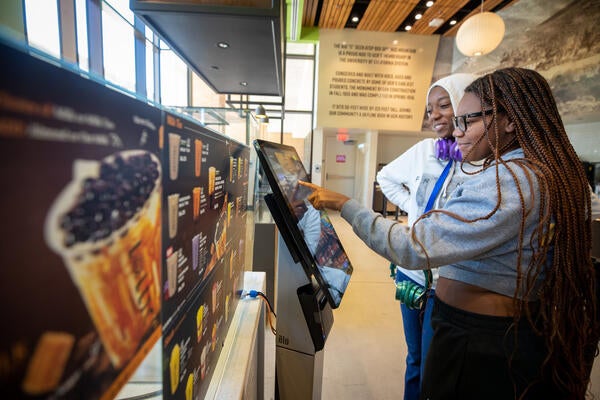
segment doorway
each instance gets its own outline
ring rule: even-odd
[[[331,190],[341,193],[351,198],[355,198],[356,159],[356,142],[353,140],[343,142],[338,140],[335,136],[327,136],[325,143],[325,174],[324,187]]]

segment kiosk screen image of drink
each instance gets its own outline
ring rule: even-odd
[[[353,269],[326,211],[315,209],[307,199],[312,190],[300,185],[298,181],[309,181],[307,173],[294,147],[261,140],[255,140],[254,144],[264,171],[271,187],[275,201],[282,203],[279,208],[283,218],[294,223],[289,225],[291,237],[297,241],[303,241],[306,246],[300,244],[296,250],[299,254],[305,271],[313,275],[319,284],[323,287],[332,308],[338,308],[350,279]]]

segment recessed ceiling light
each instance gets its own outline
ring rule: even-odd
[[[355,16],[351,18],[352,22],[357,23],[359,21],[359,17]]]
[[[392,44],[395,45],[399,44],[398,43],[398,40],[393,40]]]
[[[415,15],[415,20],[420,20],[422,18],[422,14],[419,13]]]
[[[249,84],[245,81],[243,81],[239,83],[241,84],[240,85],[245,87],[246,86]]]
[[[405,25],[405,30],[408,31],[409,31],[413,28],[412,27],[411,25],[407,25],[406,27]]]
[[[434,1],[427,1],[426,6],[427,7],[431,7],[434,3]]]
[[[458,22],[455,20],[451,20],[450,23],[450,25],[454,25]]]
[[[226,42],[218,42],[217,45],[217,47],[224,49],[226,49],[230,47],[230,45]]]

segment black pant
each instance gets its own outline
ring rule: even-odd
[[[482,315],[468,312],[452,307],[436,298],[432,317],[433,337],[426,361],[421,398],[423,400],[447,400],[452,399],[469,400],[506,400],[517,399],[529,385],[525,399],[558,399],[562,398],[549,380],[543,380],[540,367],[547,352],[542,338],[535,335],[524,317],[516,330],[512,317],[499,317]]]

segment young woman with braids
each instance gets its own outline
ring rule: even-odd
[[[443,208],[427,212],[409,228],[387,219],[343,195],[306,183],[314,191],[309,199],[316,208],[328,207],[339,211],[368,246],[396,264],[415,269],[440,267],[432,320],[434,334],[426,361],[421,399],[585,399],[598,338],[598,328],[596,318],[595,275],[591,259],[591,215],[590,192],[583,169],[567,136],[548,83],[535,71],[518,68],[506,68],[481,77],[468,86],[456,112],[454,136],[463,155],[463,163],[483,162],[481,168],[453,192]]]
[[[429,124],[438,137],[423,139],[381,169],[377,175],[377,180],[383,193],[389,201],[397,205],[408,214],[407,223],[411,226],[427,207],[438,208],[444,204],[449,194],[469,176],[461,171],[461,154],[452,135],[454,129],[452,118],[466,87],[477,77],[473,74],[459,73],[449,75],[434,82],[428,90],[426,110]],[[418,300],[424,303],[420,307],[401,301],[400,307],[407,349],[404,392],[403,400],[418,400],[420,396],[421,378],[423,373],[426,356],[433,333],[431,325],[431,315],[433,308],[433,296],[437,282],[437,268],[428,276],[423,271],[406,269],[396,265],[395,283],[414,288],[416,284],[425,294]]]

